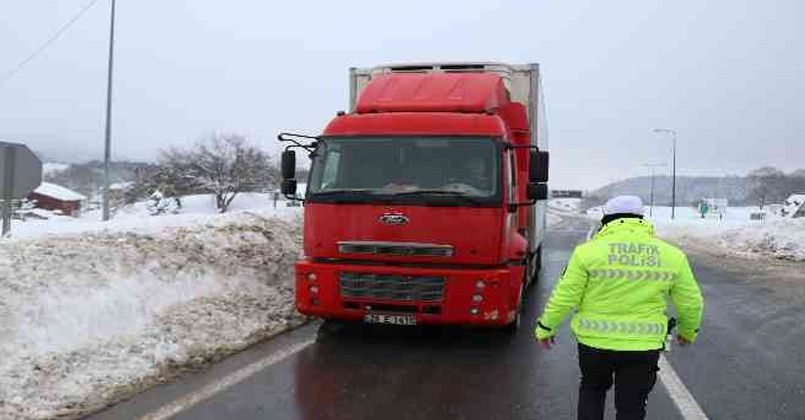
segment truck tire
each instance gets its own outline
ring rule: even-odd
[[[522,283],[520,290],[520,298],[519,302],[518,307],[515,312],[515,319],[510,323],[504,326],[503,331],[508,335],[516,335],[519,329],[521,321],[522,316],[522,312],[524,311],[526,291],[526,285]]]
[[[324,339],[331,336],[336,335],[344,329],[345,323],[342,321],[327,319],[325,319],[318,328],[317,333],[317,339]]]
[[[506,325],[503,329],[506,334],[512,336],[516,335],[519,329],[521,322],[521,311],[518,310],[514,321]]]
[[[542,268],[542,250],[541,245],[537,248],[536,252],[536,256],[535,260],[536,268],[534,272],[534,279],[532,280],[536,281]]]
[[[526,276],[528,276],[526,279],[526,288],[529,289],[537,282],[542,265],[542,256],[541,247],[538,247],[534,254],[532,258],[530,258],[526,265]]]

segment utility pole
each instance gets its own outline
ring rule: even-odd
[[[654,167],[663,167],[667,165],[656,163],[647,163],[642,165],[649,168],[650,186],[650,194],[649,217],[653,217],[654,195],[654,186],[655,182],[654,173]]]
[[[676,140],[677,134],[675,130],[671,129],[663,129],[654,129],[654,133],[669,134],[672,136],[672,179],[671,202],[671,219],[674,220],[675,218],[676,190]]]
[[[11,226],[11,203],[13,198],[14,180],[16,161],[16,149],[12,147],[6,146],[4,152],[3,173],[2,198],[2,236],[4,237],[10,232]]]
[[[108,221],[110,217],[109,201],[110,181],[111,136],[112,93],[113,81],[114,36],[115,24],[115,12],[116,0],[111,0],[110,32],[109,41],[108,67],[107,84],[105,138],[104,163],[104,181],[102,197],[103,203],[103,210],[102,215],[103,221]]]

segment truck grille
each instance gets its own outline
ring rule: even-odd
[[[453,247],[448,245],[425,244],[419,243],[393,242],[359,241],[343,241],[338,243],[339,252],[346,254],[365,254],[395,256],[419,256],[442,257],[449,257],[453,255]]]
[[[394,301],[420,301],[435,302],[443,300],[444,278],[436,277],[368,274],[364,273],[341,273],[339,277],[342,296],[346,298],[365,298]]]

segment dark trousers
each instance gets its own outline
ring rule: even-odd
[[[606,393],[613,384],[613,377],[615,388],[615,403],[618,420],[645,419],[646,400],[656,381],[660,350],[644,351],[615,351],[598,349],[579,344],[579,365],[582,372],[578,405],[578,420],[601,420],[604,416]]]

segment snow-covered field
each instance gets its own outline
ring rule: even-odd
[[[100,209],[84,213],[78,218],[54,215],[46,220],[29,219],[25,221],[14,220],[12,224],[11,237],[16,238],[31,238],[91,232],[117,232],[124,231],[146,233],[157,232],[166,228],[201,225],[224,218],[236,218],[243,213],[255,214],[266,217],[278,217],[288,221],[301,220],[301,207],[287,207],[285,201],[279,201],[275,209],[269,195],[257,193],[244,193],[237,195],[226,214],[220,215],[215,207],[215,198],[211,195],[199,195],[182,197],[182,210],[177,214],[168,214],[157,216],[151,216],[148,211],[146,202],[137,203],[120,209],[109,222],[102,222]]]
[[[702,219],[695,209],[688,207],[677,207],[675,221],[670,219],[671,207],[655,207],[651,218],[655,224],[658,235],[673,242],[707,248],[720,253],[754,257],[783,259],[794,261],[805,261],[805,219],[786,219],[767,214],[767,219],[760,221],[750,219],[750,214],[759,210],[755,207],[728,207],[723,219],[713,218]],[[587,213],[589,217],[597,219],[601,217],[600,208],[592,208]]]
[[[35,418],[74,417],[106,405],[176,373],[181,368],[201,365],[301,322],[293,307],[292,265],[300,249],[299,207],[286,207],[282,201],[274,211],[267,197],[255,194],[236,198],[230,214],[216,215],[211,197],[199,196],[187,199],[182,214],[151,216],[137,205],[119,213],[111,223],[97,222],[91,214],[79,219],[63,218],[14,224],[14,237],[0,241],[0,418]]]

